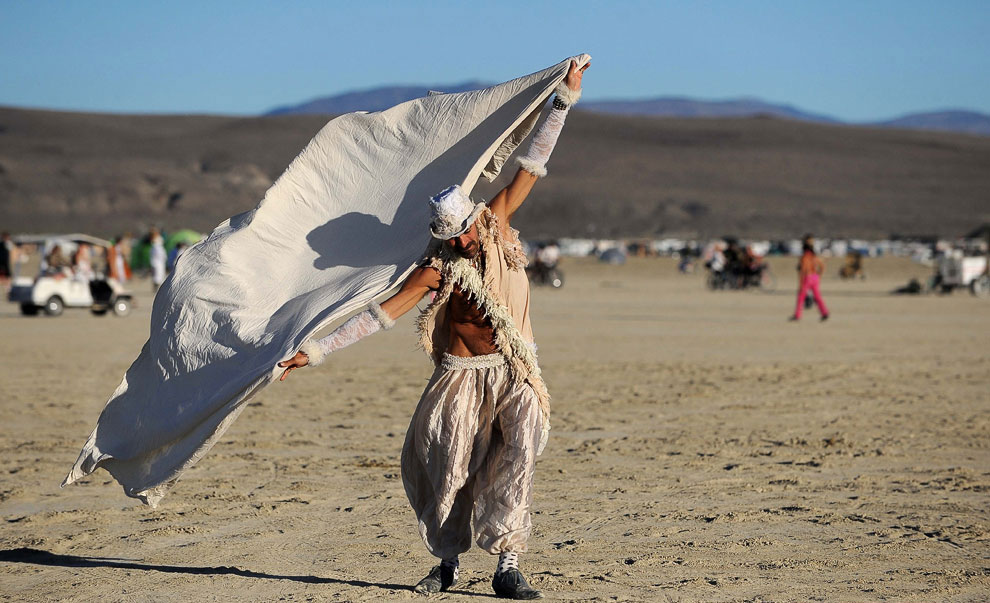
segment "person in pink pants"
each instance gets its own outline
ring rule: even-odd
[[[798,264],[799,278],[799,284],[796,308],[794,313],[790,320],[795,321],[800,320],[806,296],[810,290],[821,314],[821,321],[828,320],[829,313],[820,292],[820,282],[821,276],[824,271],[824,263],[815,253],[812,239],[808,236],[803,243],[803,254]]]

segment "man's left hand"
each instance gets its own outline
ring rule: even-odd
[[[584,71],[590,66],[590,61],[578,69],[576,61],[572,60],[570,64],[570,68],[566,78],[566,84],[569,89],[576,91],[580,90],[582,86],[582,80]]]

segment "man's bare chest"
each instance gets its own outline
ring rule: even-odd
[[[451,293],[448,306],[448,317],[451,322],[456,323],[481,327],[491,327],[490,322],[483,311],[467,293],[455,285]]]

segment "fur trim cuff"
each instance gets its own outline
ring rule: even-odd
[[[308,357],[308,366],[318,366],[324,362],[325,355],[319,343],[311,339],[303,343],[299,350]]]
[[[381,307],[380,305],[373,301],[369,303],[368,308],[371,313],[380,324],[383,330],[390,330],[395,324],[395,320],[390,317]]]
[[[581,97],[582,91],[580,89],[576,91],[571,89],[562,81],[555,90],[555,95],[569,106],[575,105]]]
[[[537,177],[541,178],[547,175],[547,170],[545,166],[527,157],[517,157],[516,161],[521,167],[521,168]]]

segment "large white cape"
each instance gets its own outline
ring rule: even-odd
[[[481,176],[493,180],[508,157],[531,130],[545,102],[566,75],[570,58],[548,69],[483,90],[424,97],[375,113],[352,113],[333,119],[319,132],[268,191],[257,208],[221,223],[206,239],[186,251],[154,299],[150,338],[108,402],[63,487],[102,467],[108,470],[129,495],[155,506],[183,472],[206,454],[251,398],[280,374],[276,363],[295,354],[301,344],[322,327],[364,305],[405,278],[421,258],[430,241],[428,197],[452,184],[460,184],[468,194]],[[583,66],[590,56],[573,57]]]

